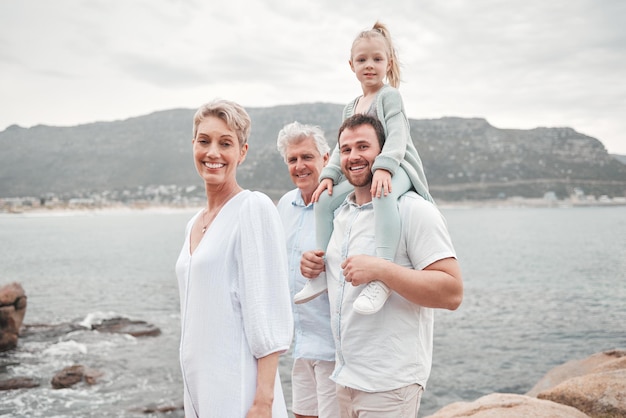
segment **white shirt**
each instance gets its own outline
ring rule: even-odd
[[[289,285],[292,297],[303,288],[307,280],[300,272],[300,263],[303,252],[316,249],[314,207],[312,203],[305,205],[300,189],[295,189],[286,193],[280,200],[277,207],[284,226],[289,266]],[[335,347],[330,325],[330,314],[328,294],[325,293],[304,304],[293,304],[295,331],[293,349],[293,357],[315,360],[334,361],[335,357]]]
[[[187,225],[185,240],[176,265],[181,305],[181,328],[180,359],[184,385],[185,417],[216,417],[243,418],[251,407],[256,390],[257,359],[289,348],[293,330],[291,303],[287,282],[287,264],[282,227],[277,211],[270,199],[261,193],[245,190],[236,195],[223,207],[202,238],[194,253],[190,255],[190,231],[194,221],[202,212],[195,215]],[[287,412],[278,371],[276,375],[272,416],[287,418]]]
[[[345,282],[340,265],[348,256],[361,254],[375,255],[374,222],[374,210],[371,202],[362,206],[355,205],[352,193],[336,213],[333,232],[326,256],[326,264],[331,312],[331,322],[336,348],[336,366],[332,377],[338,384],[367,392],[379,392],[392,390],[416,383],[425,387],[431,370],[433,340],[434,310],[416,305],[393,291],[381,310],[374,315],[362,315],[354,312],[352,304],[365,285],[357,286]],[[436,261],[456,255],[443,217],[435,206],[412,191],[402,196],[399,201],[402,230],[401,237],[394,263],[415,269],[422,269]]]

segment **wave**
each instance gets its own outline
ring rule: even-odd
[[[104,312],[100,311],[97,311],[87,314],[85,318],[80,322],[78,324],[88,329],[92,329],[94,325],[101,325],[104,321],[116,318],[125,317],[113,311]]]
[[[88,350],[86,344],[80,343],[74,340],[69,340],[67,341],[62,341],[54,344],[43,350],[43,354],[47,356],[69,356],[77,354],[87,354]]]

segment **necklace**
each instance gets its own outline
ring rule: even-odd
[[[203,225],[202,229],[202,233],[203,235],[206,231],[208,227],[208,223],[207,223]],[[204,212],[202,217],[203,221],[204,224],[204,217],[206,213],[206,209],[205,212]]]
[[[203,211],[202,218],[202,235],[207,231],[208,227],[212,222],[225,204],[236,194],[240,191],[236,189],[228,195],[221,204],[212,210],[213,213],[209,217],[208,221],[205,221],[205,217],[209,211],[208,207]]]

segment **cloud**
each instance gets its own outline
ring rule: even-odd
[[[163,88],[191,87],[209,82],[210,76],[198,69],[181,64],[174,61],[164,60],[151,56],[143,56],[139,54],[123,53],[115,55],[115,61],[121,72],[140,83],[148,83]]]
[[[25,0],[0,3],[0,129],[12,124],[72,124],[129,117],[175,107],[194,107],[214,96],[227,97],[253,107],[318,101],[345,103],[361,93],[358,83],[347,64],[353,37],[379,19],[389,26],[402,63],[403,77],[401,91],[411,118],[434,118],[443,116],[484,117],[498,127],[568,126],[601,139],[611,151],[626,153],[625,129],[626,84],[622,81],[626,60],[626,29],[621,21],[626,12],[626,3],[620,0],[522,0],[426,1],[398,0],[386,3],[370,0],[355,3],[326,0],[315,2],[256,1],[130,0],[126,2],[61,0]]]

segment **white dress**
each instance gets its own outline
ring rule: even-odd
[[[190,230],[200,211],[188,222],[184,244],[176,264],[181,306],[181,327],[180,360],[184,384],[184,403],[186,417],[214,417],[243,418],[251,407],[256,389],[257,359],[273,353],[288,350],[292,338],[293,323],[287,276],[287,264],[284,234],[276,208],[269,198],[262,193],[244,190],[227,202],[208,229],[192,255],[190,255]],[[272,416],[278,418],[288,416],[279,377],[277,371]]]

